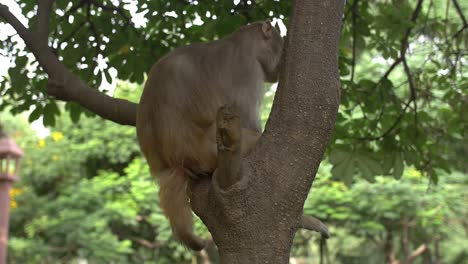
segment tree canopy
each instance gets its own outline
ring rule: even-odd
[[[333,175],[351,183],[355,172],[370,180],[376,175],[388,174],[400,178],[405,164],[414,166],[437,182],[436,169],[450,170],[461,167],[453,159],[455,155],[466,152],[467,99],[466,48],[468,44],[466,14],[468,8],[466,2],[434,0],[356,1],[346,2],[340,49],[340,69],[342,88],[342,99],[333,141],[328,154],[334,166]],[[175,47],[198,41],[207,41],[221,37],[246,23],[262,19],[270,19],[282,25],[287,24],[291,9],[291,1],[215,1],[208,3],[196,1],[56,1],[54,13],[51,17],[49,44],[63,63],[92,87],[103,91],[115,78],[140,83],[144,82],[145,74],[156,60]],[[74,102],[66,102],[63,108],[55,97],[47,94],[47,78],[37,61],[30,55],[17,34],[2,34],[1,53],[14,63],[6,76],[1,77],[1,109],[7,108],[14,113],[28,112],[30,122],[42,117],[45,126],[54,126],[56,117],[62,112],[67,112],[76,123],[82,114],[94,115]],[[34,15],[37,10],[36,1],[17,1],[21,13],[29,28],[37,28]]]

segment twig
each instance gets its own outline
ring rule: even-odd
[[[405,57],[408,47],[408,40],[411,32],[414,26],[410,26],[406,31],[404,36],[401,41],[400,51],[400,55],[389,68],[385,73],[373,87],[373,89],[377,88],[384,80],[388,79],[388,77],[395,68],[402,62],[406,65],[406,57]],[[402,112],[398,117],[394,123],[389,129],[379,136],[373,137],[358,137],[354,139],[369,140],[378,140],[390,134],[396,127],[402,118],[407,109],[409,105],[415,98],[415,93],[414,84],[410,83],[411,94],[411,98],[406,104]],[[422,4],[424,0],[419,0],[412,14],[411,18],[411,22],[414,24],[420,13],[422,8]],[[384,111],[382,103],[382,107],[379,116],[378,121],[382,118]]]
[[[457,11],[457,12],[461,19],[463,23],[464,27],[466,27],[468,23],[467,22],[467,21],[459,4],[457,0],[452,0],[453,3]]]
[[[408,263],[410,263],[417,257],[424,253],[427,249],[427,248],[426,244],[423,244],[421,245],[411,253],[407,259]]]
[[[410,95],[411,99],[413,102],[414,108],[413,110],[414,114],[415,128],[419,127],[418,126],[418,117],[417,97],[417,90],[415,86],[413,77],[410,69],[407,63],[406,57],[404,57],[403,60],[404,70],[407,76],[408,83],[410,88]],[[417,129],[413,130],[417,133],[418,130]]]
[[[352,61],[351,78],[351,82],[353,82],[354,78],[355,71],[356,55],[356,23],[357,13],[356,8],[359,1],[360,0],[355,0],[351,8],[352,12],[352,33],[353,37],[352,48]]]
[[[154,249],[160,247],[160,243],[156,242],[152,242],[142,238],[134,237],[130,237],[130,241],[131,240],[145,247],[150,249]]]
[[[391,133],[393,132],[393,131],[397,126],[403,117],[412,101],[412,99],[410,99],[405,105],[402,111],[391,126],[383,133],[381,135],[374,137],[353,137],[353,139],[364,140],[379,140],[386,137],[387,136]]]
[[[126,22],[126,25],[132,25],[133,28],[133,23],[131,22],[131,18],[126,15],[124,9],[120,6],[115,6],[105,5],[95,0],[88,0],[88,4],[90,4],[101,8],[105,11],[112,12],[116,11]]]

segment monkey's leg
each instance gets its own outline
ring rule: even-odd
[[[199,251],[205,247],[206,242],[198,237],[193,232],[193,224],[192,213],[188,198],[186,191],[188,178],[185,174],[184,170],[180,167],[168,169],[157,174],[160,185],[159,195],[160,197],[160,205],[170,222],[175,237],[185,245],[193,250]]]

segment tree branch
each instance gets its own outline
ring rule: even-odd
[[[468,24],[467,21],[459,4],[457,0],[452,0],[453,3],[457,11],[457,12],[461,19],[463,23],[463,25],[465,28]]]
[[[111,12],[116,12],[126,21],[126,25],[132,25],[132,23],[131,18],[126,15],[124,9],[119,6],[115,7],[117,6],[104,5],[98,1],[94,0],[87,0],[88,2],[88,3],[101,8],[106,11]]]
[[[38,5],[37,24],[37,28],[36,33],[38,37],[38,38],[41,42],[45,42],[47,44],[49,34],[49,30],[50,16],[52,10],[52,6],[55,1],[56,0],[39,0],[37,1]]]
[[[462,28],[455,33],[453,37],[456,38],[467,28],[468,28],[468,23],[459,4],[457,0],[452,0],[453,3],[457,11],[457,12],[461,19],[463,23]]]
[[[0,4],[0,17],[1,17],[16,30],[18,34],[25,42],[29,40],[30,41],[32,41],[33,36],[25,26],[11,13],[6,5]]]
[[[417,128],[418,124],[418,109],[416,97],[417,97],[417,90],[415,86],[413,76],[409,67],[407,63],[406,57],[403,57],[403,64],[405,73],[406,73],[409,86],[410,90],[410,99],[413,103],[414,107],[413,111],[414,111],[415,128]],[[415,133],[419,130],[415,129]]]
[[[410,34],[414,26],[410,26],[406,31],[405,34],[401,40],[400,51],[400,55],[398,57],[384,74],[376,83],[373,87],[373,89],[377,88],[384,80],[388,79],[389,76],[398,65],[403,62],[405,68],[405,72],[407,75],[410,88],[411,96],[409,100],[405,105],[403,110],[392,125],[384,132],[381,135],[372,137],[373,136],[361,137],[354,137],[355,139],[364,140],[378,140],[383,138],[390,134],[396,127],[402,118],[408,107],[411,102],[415,101],[416,97],[416,90],[413,82],[411,73],[407,64],[406,58],[406,54],[408,47]],[[421,12],[422,8],[422,4],[424,0],[419,0],[411,16],[411,22],[414,24]],[[384,104],[382,104],[379,116],[376,120],[380,120],[383,116],[384,112]],[[417,108],[416,101],[415,104],[415,108]]]
[[[130,237],[130,241],[131,240],[145,247],[150,249],[154,249],[159,247],[161,246],[159,242],[152,242],[142,238],[136,237]]]
[[[49,76],[48,94],[56,97],[57,99],[67,101],[74,101],[101,117],[123,125],[130,125],[134,126],[136,122],[136,104],[125,100],[114,98],[100,92],[96,89],[91,88],[76,75],[69,70],[63,63],[58,60],[53,51],[45,42],[37,41],[38,35],[30,31],[10,12],[6,6],[0,4],[0,16],[15,29],[36,58],[39,64]]]
[[[408,221],[406,217],[405,216],[401,223],[402,227],[402,230],[400,242],[401,244],[401,248],[403,252],[404,260],[404,264],[409,264],[410,247],[409,240],[409,225]]]
[[[351,6],[352,12],[352,34],[353,38],[352,47],[352,60],[351,81],[352,83],[354,80],[355,69],[356,59],[356,19],[358,14],[357,13],[357,5],[359,1],[360,0],[354,0],[352,7]]]
[[[422,254],[427,250],[427,248],[426,244],[423,244],[421,245],[409,255],[408,260],[407,258],[408,263],[410,263],[416,258]]]

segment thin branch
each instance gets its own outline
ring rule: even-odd
[[[28,30],[8,9],[5,5],[0,5],[0,16],[15,29],[36,58],[39,64],[49,76],[49,80],[47,93],[55,97],[60,100],[77,102],[77,103],[105,119],[121,124],[134,126],[136,122],[136,104],[122,99],[113,98],[90,87],[77,76],[70,71],[63,63],[58,60],[53,51],[46,43],[37,41],[37,35]]]
[[[417,96],[417,90],[415,86],[413,76],[409,67],[407,63],[406,57],[404,57],[403,60],[404,70],[407,76],[408,83],[410,88],[410,95],[414,106],[413,113],[414,111],[414,116],[415,128],[419,127],[418,126],[418,115]],[[417,136],[417,129],[414,130]]]
[[[457,11],[457,12],[461,19],[463,23],[463,24],[465,28],[468,24],[467,21],[459,4],[457,0],[452,0],[453,3]]]
[[[403,252],[404,260],[404,264],[410,263],[408,261],[410,253],[409,234],[409,225],[408,221],[406,217],[405,216],[401,223],[402,227],[402,233],[400,238],[401,248]]]
[[[350,6],[345,12],[342,19],[342,20],[343,25],[346,20],[348,16],[351,12],[352,10],[352,6]],[[346,1],[346,4],[348,4],[348,1]]]
[[[398,125],[409,107],[409,106],[413,100],[411,98],[405,105],[402,111],[399,115],[395,120],[393,124],[384,132],[381,135],[373,137],[353,137],[353,139],[364,140],[378,140],[382,139],[391,134]]]
[[[87,22],[83,21],[77,26],[66,36],[61,40],[58,46],[60,47],[60,44],[63,43],[67,42],[74,37],[77,33],[86,23]]]
[[[160,243],[156,242],[152,242],[142,238],[136,237],[130,237],[130,241],[131,240],[145,247],[150,249],[154,249],[160,247]]]
[[[401,41],[400,51],[400,55],[389,68],[385,73],[373,87],[373,89],[377,88],[384,80],[388,79],[388,77],[399,64],[403,62],[407,68],[406,58],[405,56],[408,48],[409,38],[411,32],[414,26],[410,26],[406,31]],[[390,134],[397,126],[410,104],[416,97],[416,90],[414,86],[413,82],[408,79],[410,83],[411,97],[400,114],[390,128],[383,133],[379,136],[373,137],[358,137],[354,139],[362,140],[378,140]],[[419,0],[416,5],[411,17],[411,22],[414,24],[421,12],[422,8],[422,4],[424,0]],[[376,120],[380,120],[383,116],[384,111],[383,107],[383,103],[379,116],[380,117]],[[412,79],[411,74],[408,68],[407,75]]]
[[[37,29],[36,33],[39,40],[46,43],[47,45],[47,42],[49,34],[49,26],[52,8],[52,6],[55,1],[56,0],[38,0],[37,2],[38,6],[37,23]]]
[[[352,10],[352,33],[353,37],[352,50],[352,63],[351,78],[351,82],[353,82],[354,78],[355,71],[356,57],[356,19],[358,15],[356,10],[359,0],[355,0],[351,8]]]
[[[456,38],[467,28],[468,28],[468,24],[466,19],[460,6],[457,0],[452,0],[453,3],[457,11],[457,12],[461,19],[463,23],[462,28],[455,33],[453,37]]]
[[[422,244],[408,256],[407,261],[409,263],[410,263],[417,257],[424,253],[427,249],[427,248],[426,244]]]
[[[92,5],[88,4],[87,9],[86,19],[89,25],[95,39],[96,46],[95,49],[95,55],[92,64],[90,68],[91,72],[90,77],[91,79],[93,76],[94,71],[97,66],[97,59],[100,53],[100,46],[99,35],[95,26],[92,20],[91,19],[91,6]]]
[[[126,22],[127,25],[133,25],[131,21],[131,18],[126,15],[124,10],[122,7],[118,6],[103,5],[103,4],[95,0],[88,0],[88,3],[101,8],[106,11],[112,12],[116,11]]]
[[[463,27],[454,34],[453,38],[457,38],[458,36],[459,35],[466,29],[468,28],[468,25],[464,25]]]
[[[408,47],[409,37],[410,34],[414,26],[410,26],[407,30],[401,42],[401,46],[400,53],[401,51],[400,57],[404,56],[406,53]],[[419,0],[412,14],[411,21],[413,25],[416,21],[422,9],[422,4],[424,0]]]

